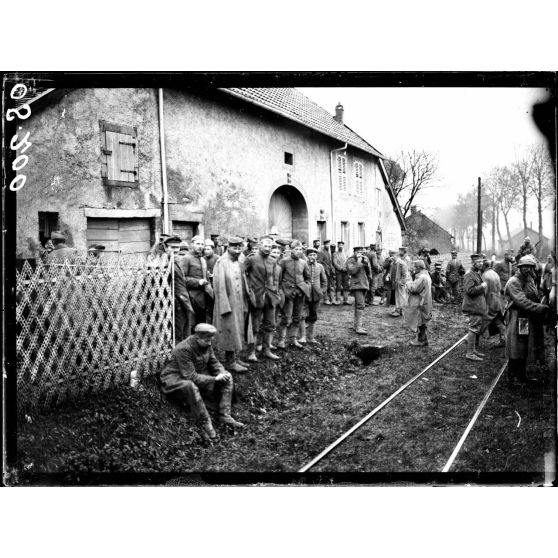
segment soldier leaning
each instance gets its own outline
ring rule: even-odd
[[[320,302],[325,295],[328,285],[328,281],[325,269],[317,260],[318,254],[317,250],[310,248],[307,251],[307,261],[310,272],[310,296],[307,302],[306,334],[308,343],[317,344],[318,342],[315,338],[315,324],[317,320]]]
[[[454,305],[459,294],[459,286],[461,279],[461,277],[465,275],[465,270],[460,260],[457,259],[457,250],[451,250],[451,258],[446,267],[446,277],[451,289],[451,303]]]
[[[212,440],[216,437],[211,418],[207,410],[206,403],[210,405],[217,405],[219,422],[237,428],[245,426],[231,417],[231,408],[233,388],[233,377],[224,368],[215,356],[211,343],[217,329],[209,324],[199,324],[195,326],[194,334],[182,341],[173,349],[170,360],[160,374],[162,392],[169,398],[186,407],[201,427],[205,436]]]
[[[369,289],[370,267],[369,261],[364,254],[365,249],[362,247],[353,247],[353,255],[347,261],[347,268],[350,279],[350,289],[351,293],[354,297],[354,329],[357,334],[367,335],[368,331],[362,326],[364,307],[365,309],[365,296]]]

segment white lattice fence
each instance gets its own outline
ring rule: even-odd
[[[128,382],[133,369],[145,376],[154,373],[164,364],[172,349],[173,296],[171,286],[171,265],[166,256],[159,258],[148,258],[144,256],[116,256],[103,255],[98,261],[79,258],[59,264],[46,265],[40,264],[33,270],[27,261],[17,275],[16,283],[17,299],[16,307],[17,387],[18,407],[54,406],[65,399],[103,390],[112,385]]]

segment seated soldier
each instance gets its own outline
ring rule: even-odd
[[[206,438],[214,439],[216,435],[206,404],[213,409],[217,406],[219,422],[239,429],[245,425],[237,421],[231,416],[231,407],[233,388],[233,377],[222,365],[215,356],[211,343],[217,330],[213,325],[202,323],[195,326],[194,334],[177,344],[173,350],[170,360],[160,374],[162,391],[168,398],[188,407],[192,417],[196,419]]]
[[[442,270],[442,266],[441,262],[436,262],[434,271],[431,275],[432,283],[432,297],[435,302],[440,303],[447,303],[449,298],[446,286],[446,280],[444,272]]]

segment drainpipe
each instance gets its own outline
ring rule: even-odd
[[[334,192],[333,183],[333,156],[332,158],[334,152],[343,151],[347,149],[349,143],[345,143],[344,146],[330,151],[330,184],[331,206],[331,213],[332,232],[332,236],[335,237],[335,224],[334,215],[333,190]],[[335,238],[332,238],[332,242],[336,243]]]
[[[168,196],[166,166],[166,160],[164,128],[163,88],[158,88],[158,104],[159,126],[161,161],[161,173],[163,197],[162,201],[163,205],[163,233],[170,234],[169,219]]]

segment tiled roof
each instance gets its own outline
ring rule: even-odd
[[[340,141],[351,145],[380,158],[385,158],[382,154],[347,126],[336,121],[329,112],[309,99],[299,91],[293,88],[222,88],[223,91],[274,112]]]

